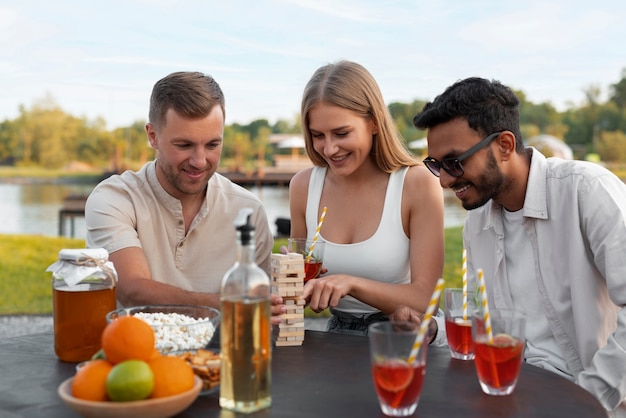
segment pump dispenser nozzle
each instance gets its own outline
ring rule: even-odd
[[[251,216],[254,211],[250,208],[241,208],[234,222],[236,230],[240,232],[241,244],[245,246],[249,244],[252,237],[253,231],[255,231],[255,226],[251,222]]]

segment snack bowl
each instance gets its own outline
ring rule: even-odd
[[[198,377],[194,375],[194,384],[193,388],[185,392],[167,397],[134,401],[124,402],[102,401],[104,402],[82,400],[77,398],[72,395],[71,386],[74,378],[69,378],[62,383],[58,388],[58,394],[65,404],[71,409],[80,415],[87,418],[107,418],[122,417],[145,418],[164,418],[176,415],[190,406],[197,398],[202,388],[202,380]]]
[[[132,315],[141,318],[150,324],[155,332],[155,346],[163,354],[205,348],[219,333],[218,329],[221,315],[219,310],[210,307],[193,305],[147,305],[119,309],[108,313],[106,319],[110,322],[122,316]]]
[[[213,350],[199,349],[171,353],[167,355],[180,357],[184,360],[192,367],[194,374],[202,380],[203,384],[199,396],[207,395],[215,393],[219,391],[220,376],[221,368],[221,357],[220,353]]]

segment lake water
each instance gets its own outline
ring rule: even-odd
[[[57,236],[59,229],[59,211],[62,207],[64,197],[74,194],[87,195],[95,185],[39,184],[0,184],[0,234],[19,234]],[[266,187],[253,187],[249,189],[260,198],[264,204],[272,231],[276,232],[275,220],[280,217],[289,218],[288,187],[280,187],[268,186]],[[445,227],[462,225],[466,215],[465,211],[451,192],[445,190]],[[85,228],[84,217],[75,218],[75,237],[85,239]],[[70,224],[68,219],[65,225],[65,232],[69,234]]]

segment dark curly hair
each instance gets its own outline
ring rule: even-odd
[[[516,153],[522,153],[524,149],[523,141],[519,126],[519,100],[510,88],[494,80],[490,81],[486,79],[475,77],[471,77],[457,82],[450,86],[433,101],[426,104],[420,113],[415,116],[413,122],[416,127],[422,129],[427,129],[457,118],[465,118],[471,128],[475,130],[482,136],[501,131],[511,131],[516,137]]]

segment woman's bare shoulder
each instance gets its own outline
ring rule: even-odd
[[[306,168],[299,171],[291,178],[289,185],[290,190],[299,189],[303,187],[308,187],[309,181],[314,167],[309,167],[311,168]]]
[[[408,171],[405,178],[405,185],[409,184],[408,185],[412,187],[422,188],[427,187],[429,188],[434,187],[440,188],[441,187],[437,178],[423,165],[419,164],[414,166],[409,167]]]

